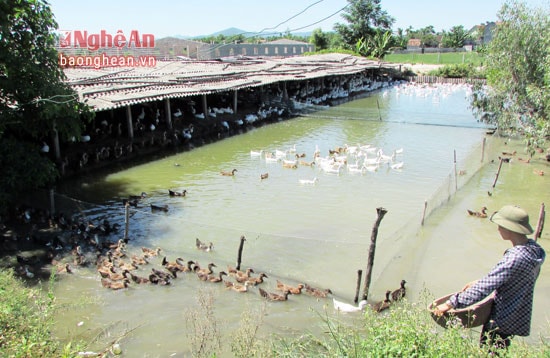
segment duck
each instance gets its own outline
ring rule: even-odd
[[[318,182],[318,178],[316,177],[312,179],[299,179],[299,183],[303,185],[314,185]]]
[[[134,200],[138,200],[138,201],[142,199],[147,197],[147,193],[145,192],[143,192],[139,195],[130,195],[128,196],[128,200],[132,201]]]
[[[126,274],[130,271],[128,270],[123,270],[122,274],[117,272],[113,269],[112,269],[106,278],[107,278],[113,281],[117,281],[122,280],[126,278]]]
[[[166,256],[164,256],[162,261],[161,264],[163,266],[170,271],[178,271],[183,272],[183,271],[186,266],[179,263],[184,259],[180,258],[179,258],[172,262],[168,261]]]
[[[176,108],[178,109],[174,112],[173,116],[176,118],[178,118],[182,116],[183,114],[180,108]]]
[[[161,211],[164,212],[168,212],[169,210],[169,209],[168,205],[162,205],[150,204],[151,210],[153,212],[157,212]]]
[[[171,190],[172,189],[168,189],[169,195],[169,196],[173,197],[178,196],[185,197],[187,192],[187,190],[184,190],[180,192]]]
[[[390,297],[391,291],[389,290],[387,290],[385,295],[386,297],[385,299],[379,302],[375,303],[372,307],[375,312],[380,312],[389,308],[391,304]]]
[[[151,282],[149,278],[139,276],[129,272],[128,274],[133,282],[139,284],[144,284],[149,283]]]
[[[56,265],[56,272],[57,274],[66,273],[73,273],[73,271],[69,263],[60,263]]]
[[[297,167],[297,163],[293,161],[291,162],[285,160],[282,165],[283,169],[284,168],[296,169]]]
[[[207,278],[208,281],[211,282],[215,283],[222,282],[223,280],[222,276],[226,275],[228,274],[224,271],[221,271],[217,274],[219,275],[208,275]]]
[[[257,150],[251,150],[250,152],[250,156],[253,157],[257,157],[262,155],[263,154],[263,150],[255,151]]]
[[[158,270],[159,269],[152,268],[151,271],[154,275],[161,279],[168,280],[169,280],[172,278],[176,278],[173,272],[170,273],[170,274],[166,272]]]
[[[236,174],[234,173],[238,171],[237,169],[232,169],[232,171],[222,171],[219,173],[223,176],[233,176]]]
[[[406,290],[405,286],[406,282],[405,280],[401,280],[400,284],[400,288],[397,289],[392,292],[391,295],[393,302],[398,301],[404,298],[406,294]]]
[[[487,218],[487,207],[483,206],[481,209],[481,211],[475,211],[467,209],[468,214],[471,216],[473,216],[481,218]]]
[[[262,173],[264,174],[260,174],[260,180],[263,180],[268,178],[269,174],[267,173]]]
[[[264,272],[260,273],[258,277],[252,277],[247,280],[247,282],[251,285],[255,286],[264,282],[264,278],[268,278],[268,277]]]
[[[304,284],[299,284],[296,286],[287,285],[287,284],[280,282],[282,281],[277,280],[277,282],[276,289],[285,292],[283,291],[288,291],[292,294],[298,295],[296,294],[301,294],[302,289],[304,288]]]
[[[271,301],[287,301],[288,299],[288,295],[291,294],[289,291],[285,291],[282,295],[280,294],[268,292],[261,288],[259,288],[259,292],[261,296]]]
[[[306,293],[319,298],[326,298],[328,294],[332,294],[332,291],[329,289],[322,289],[311,287],[310,285],[306,284],[305,284],[304,288],[306,289]]]
[[[299,163],[300,165],[305,166],[313,166],[315,165],[315,161],[310,161],[310,162],[302,160],[300,160]]]
[[[134,265],[145,265],[149,263],[149,262],[145,256],[146,255],[140,256],[138,256],[134,254],[133,256],[132,254],[131,260]]]
[[[367,305],[367,301],[363,300],[359,302],[358,306],[336,300],[337,299],[333,298],[333,305],[335,310],[347,313],[356,312],[358,312],[364,310]]]
[[[252,268],[247,268],[245,272],[241,271],[237,271],[236,270],[235,277],[238,282],[244,282],[250,278],[251,277],[250,274],[255,272],[254,271]]]
[[[194,269],[193,265],[195,265],[195,261],[191,260],[187,261],[184,265],[182,258],[178,258],[175,260],[180,266],[180,270],[183,272],[190,272],[194,271]]]
[[[400,161],[402,162],[398,162],[390,165],[390,168],[396,170],[402,169],[404,165],[404,162]]]
[[[113,280],[106,278],[102,278],[101,281],[103,287],[109,288],[114,290],[118,290],[123,289],[128,287],[129,282],[127,279],[117,280]]]
[[[171,284],[169,276],[164,277],[160,277],[157,275],[153,273],[152,272],[149,276],[149,282],[152,284],[165,286]]]
[[[209,244],[203,243],[200,239],[196,238],[196,248],[203,251],[209,252],[213,250],[213,244],[211,241]]]
[[[213,263],[209,263],[207,267],[208,268],[200,268],[200,267],[196,262],[195,265],[195,272],[198,274],[205,274],[209,275],[213,273],[213,267],[218,267]]]
[[[142,252],[144,253],[144,257],[158,256],[162,250],[159,246],[154,249],[149,248],[145,247],[141,247]]]
[[[234,283],[230,281],[223,281],[226,287],[240,293],[243,293],[248,291],[248,287],[249,283],[248,282],[244,282],[244,284],[242,285]]]
[[[539,170],[535,169],[534,171],[533,169],[533,173],[540,176],[544,176],[544,172],[543,170]]]

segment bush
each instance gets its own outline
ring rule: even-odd
[[[429,74],[435,76],[449,78],[484,78],[483,73],[479,71],[471,64],[456,64],[454,65],[446,65],[439,68],[430,72]]]

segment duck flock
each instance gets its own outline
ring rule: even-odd
[[[286,150],[281,150],[277,149],[273,151],[259,150],[250,150],[250,156],[263,159],[267,163],[279,163],[283,168],[295,169],[301,166],[316,167],[319,171],[323,173],[340,175],[346,172],[352,174],[364,174],[370,172],[375,172],[384,167],[395,170],[401,170],[404,166],[404,161],[402,160],[403,148],[393,149],[390,154],[386,154],[383,149],[369,144],[350,146],[346,144],[333,149],[329,149],[327,155],[323,156],[317,144],[310,161],[307,158],[307,153],[298,153],[295,145]],[[300,179],[299,184],[316,184],[318,181],[318,177],[311,179]],[[268,179],[268,173],[262,173],[259,179]]]
[[[265,284],[271,278],[264,272],[255,272],[253,268],[249,267],[243,270],[227,265],[226,270],[217,270],[218,266],[213,261],[204,266],[194,259],[186,260],[180,257],[172,261],[162,254],[163,250],[159,247],[154,248],[142,247],[138,253],[131,253],[124,240],[119,240],[116,244],[112,244],[106,253],[98,257],[96,265],[103,287],[114,290],[126,289],[131,286],[148,285],[169,286],[182,275],[194,275],[200,281],[210,284],[221,284],[228,290],[240,293],[245,293],[255,291],[263,298],[269,301],[287,301],[290,295],[298,295],[305,294],[319,299],[329,297],[333,292],[328,288],[317,288],[306,283],[292,284],[276,279],[274,284]],[[385,299],[369,306],[376,312],[380,312],[390,307],[391,303],[400,300],[405,297],[406,292],[405,285],[406,281],[402,280],[399,288],[393,291],[387,290]],[[334,309],[343,312],[350,312],[361,311],[369,305],[364,300],[357,306],[341,302],[333,298]],[[213,242],[206,243],[196,238],[196,248],[200,251],[209,252],[213,250]],[[241,241],[247,240],[242,236]]]

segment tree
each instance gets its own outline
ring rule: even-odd
[[[418,30],[414,30],[411,28],[407,29],[407,32],[410,38],[420,39],[421,45],[422,48],[429,47],[437,47],[439,43],[438,42],[435,29],[432,25],[427,26]]]
[[[348,5],[343,12],[342,17],[346,20],[348,24],[344,24],[338,23],[334,25],[334,29],[342,38],[345,45],[348,49],[355,49],[357,44],[360,40],[364,43],[376,35],[377,30],[391,30],[394,19],[385,11],[380,7],[381,0],[348,0]]]
[[[389,49],[391,45],[392,35],[390,31],[377,31],[375,35],[365,42],[365,47],[367,52],[367,56],[371,56],[376,58],[380,60],[384,58],[387,53],[389,53]]]
[[[502,131],[516,131],[525,135],[527,145],[532,155],[535,147],[541,147],[550,134],[549,126],[550,104],[550,35],[550,14],[548,9],[536,8],[530,9],[523,3],[508,1],[502,7],[498,15],[500,20],[494,32],[492,41],[486,47],[486,57],[487,89],[476,87],[471,104],[475,112],[485,121],[495,125]]]
[[[316,28],[313,32],[309,40],[309,42],[315,45],[315,50],[318,51],[322,50],[327,49],[329,45],[329,41],[328,36],[324,33],[323,32],[321,28]]]
[[[54,181],[57,173],[51,154],[40,150],[46,144],[53,150],[52,138],[56,132],[61,139],[67,140],[72,137],[80,137],[83,124],[81,115],[89,117],[90,113],[86,106],[78,101],[78,95],[64,82],[65,76],[58,63],[58,55],[55,47],[56,39],[53,32],[57,27],[49,5],[41,0],[5,0],[0,2],[0,154],[0,165],[3,171],[0,181],[0,211],[22,191],[27,191]]]
[[[462,48],[465,44],[465,42],[471,38],[470,34],[466,31],[462,25],[458,26],[455,26],[451,28],[449,32],[444,32],[442,42],[443,47],[450,48]]]

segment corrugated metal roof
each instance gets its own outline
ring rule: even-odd
[[[216,61],[158,61],[156,67],[117,67],[96,69],[90,68],[65,68],[68,83],[77,91],[81,100],[86,102],[95,112],[136,104],[170,98],[185,97],[264,85],[284,81],[302,80],[330,76],[358,73],[368,69],[378,68],[382,65],[378,62],[359,57],[341,54],[325,54],[321,55],[278,58],[235,58]]]

